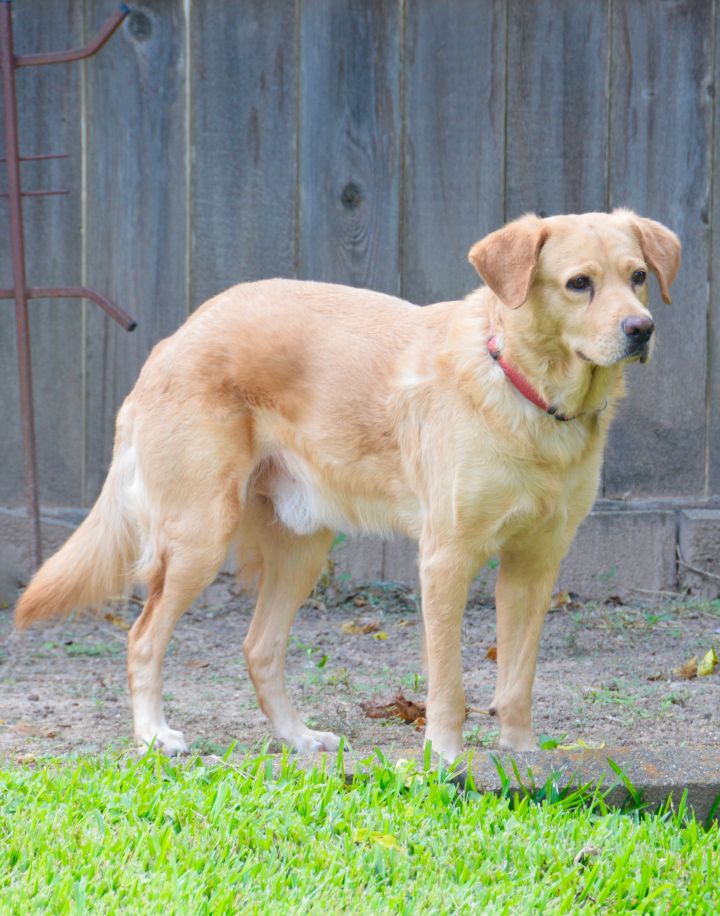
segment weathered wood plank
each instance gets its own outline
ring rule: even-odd
[[[473,242],[502,224],[504,216],[505,4],[502,0],[480,4],[470,0],[418,0],[405,6],[403,61],[404,111],[401,242],[401,291],[404,298],[423,304],[465,296],[480,281],[465,257]],[[417,545],[398,536],[384,544],[382,577],[400,581],[414,581],[417,575]]]
[[[80,109],[80,65],[24,68],[16,71],[21,155],[68,152],[72,159],[22,163],[23,189],[67,188],[70,193],[64,197],[28,198],[24,201],[27,279],[30,286],[79,284],[81,274]],[[59,300],[33,300],[29,303],[40,501],[46,505],[77,505],[81,498],[82,442],[82,318],[79,302]],[[0,426],[2,433],[0,487],[0,503],[13,506],[24,502],[23,448],[20,415],[14,308],[13,300],[1,300],[0,305]],[[16,54],[74,47],[82,41],[82,8],[73,0],[42,0],[14,4],[14,31]],[[7,241],[0,248],[0,286],[12,287],[7,200],[0,200],[0,238]],[[5,190],[5,165],[0,163],[0,186]]]
[[[720,120],[716,110],[712,151],[713,193],[711,205],[712,219],[711,232],[712,244],[709,268],[710,282],[708,314],[710,384],[708,394],[708,422],[706,456],[706,490],[708,495],[720,493]],[[714,63],[715,74],[713,87],[710,91],[712,104],[717,105],[717,99],[720,92],[720,53],[718,46],[720,35],[720,4],[716,3]]]
[[[185,24],[182,5],[174,0],[149,0],[133,11],[110,44],[102,52],[103,58],[87,64],[87,271],[89,283],[108,295],[139,321],[137,330],[129,335],[93,307],[89,307],[87,325],[87,470],[85,482],[86,499],[92,502],[101,484],[110,459],[114,417],[153,344],[176,329],[188,314],[187,244],[186,105]],[[89,5],[89,29],[96,28],[108,14],[106,0],[93,0]]]
[[[649,367],[632,366],[627,373],[628,394],[612,430],[606,465],[605,488],[606,496],[677,495],[701,495],[705,485],[705,396],[707,353],[710,159],[712,107],[709,89],[712,78],[713,3],[709,0],[649,4],[639,0],[614,5],[612,42],[610,175],[611,205],[625,205],[669,225],[680,235],[684,248],[683,268],[673,290],[674,305],[663,305],[652,280],[652,305],[659,335],[654,358]]]
[[[296,159],[296,5],[294,0],[283,0],[270,4],[262,0],[243,2],[241,11],[233,4],[191,4],[192,188],[192,306],[238,282],[272,276],[295,275]]]
[[[505,4],[500,0],[480,4],[472,0],[418,0],[406,5],[405,46],[405,114],[402,246],[402,295],[421,304],[461,297],[479,283],[475,272],[465,257],[475,241],[504,222]]]
[[[607,202],[606,159],[608,114],[607,81],[609,34],[609,4],[604,0],[586,0],[582,4],[560,0],[535,0],[531,3],[508,0],[508,18],[506,216],[510,219],[530,210],[547,216],[553,213],[604,210]]]
[[[390,0],[367,4],[357,0],[306,0],[302,7],[301,26],[299,276],[369,288],[400,294],[400,266],[399,249],[401,112],[400,107],[400,4]],[[362,568],[366,578],[379,578],[383,570],[383,544],[379,540],[364,547]]]
[[[400,132],[400,5],[394,0],[379,0],[371,4],[356,0],[307,0],[301,8],[301,76],[300,219],[300,275],[307,278],[346,283],[393,293],[399,293],[399,218]]]

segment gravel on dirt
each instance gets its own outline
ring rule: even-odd
[[[538,665],[533,707],[536,732],[564,745],[623,746],[638,749],[720,747],[720,666],[709,676],[685,679],[675,672],[694,655],[701,659],[713,645],[720,650],[720,602],[661,599],[643,606],[576,603],[570,595],[559,595],[547,618]],[[392,749],[422,745],[422,730],[397,718],[368,718],[362,706],[390,703],[398,694],[421,703],[426,685],[418,595],[398,584],[375,582],[364,586],[326,585],[300,610],[289,643],[287,673],[289,691],[311,726],[344,734],[352,747]],[[0,610],[0,760],[28,761],[41,756],[90,753],[133,747],[125,665],[127,631],[141,608],[135,599],[122,607],[55,623],[19,635],[12,631],[11,609]],[[258,707],[242,654],[242,643],[252,614],[252,598],[240,592],[227,574],[211,586],[180,621],[170,646],[165,666],[164,697],[169,724],[184,731],[193,752],[223,753],[233,741],[244,752],[272,740],[271,730]],[[467,708],[465,736],[468,747],[491,748],[497,746],[497,721],[486,713],[492,697],[496,666],[492,657],[495,638],[495,609],[476,599],[468,608],[463,623],[463,654]]]

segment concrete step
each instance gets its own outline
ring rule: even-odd
[[[470,764],[475,784],[479,790],[500,793],[503,785],[497,761],[514,789],[522,789],[514,775],[513,760],[524,786],[542,788],[551,777],[561,789],[567,786],[600,785],[608,807],[620,808],[629,801],[630,793],[608,761],[613,761],[641,796],[643,805],[650,811],[655,811],[670,798],[676,810],[685,792],[687,808],[703,823],[710,817],[720,821],[720,746],[688,745],[655,750],[640,749],[620,746],[591,749],[514,752],[475,750],[471,753]],[[372,749],[353,748],[344,753],[344,767],[347,780],[355,773],[369,772],[378,759]],[[400,760],[415,761],[418,770],[423,771],[423,754],[415,747],[405,749],[395,747],[383,755],[392,765]],[[297,760],[302,767],[324,766],[329,770],[337,765],[336,754],[319,754]]]

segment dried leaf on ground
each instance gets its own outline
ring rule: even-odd
[[[581,738],[574,742],[567,744],[558,744],[556,749],[565,751],[582,750],[600,750],[606,747],[605,742],[593,743],[587,742]]]
[[[550,610],[559,610],[568,607],[572,604],[572,597],[568,591],[560,591],[554,594],[553,594],[550,605]]]
[[[353,841],[358,844],[372,842],[388,849],[392,849],[400,852],[404,851],[403,847],[399,844],[397,838],[390,834],[384,834],[378,831],[371,831],[366,828],[360,828],[353,833]]]
[[[361,703],[361,707],[368,718],[379,719],[398,718],[407,723],[416,723],[421,717],[424,721],[426,712],[425,704],[421,702],[417,703],[407,698],[400,691],[391,702],[383,704],[377,704],[369,702]]]
[[[697,667],[697,676],[706,676],[712,674],[718,663],[718,657],[713,646],[702,658]]]
[[[486,658],[491,659],[489,660],[497,661],[497,647],[495,643],[487,649],[486,654]]]
[[[106,621],[111,623],[118,628],[125,631],[129,630],[131,625],[122,617],[112,612],[105,612],[104,618]]]
[[[697,656],[694,656],[682,665],[672,671],[673,675],[681,679],[692,679],[696,677],[698,673],[698,663]]]
[[[57,732],[55,729],[40,725],[20,720],[13,727],[14,731],[18,734],[29,737],[52,738],[56,736]]]
[[[387,834],[382,834],[378,832],[373,832],[371,836],[375,843],[389,849],[401,850],[402,848],[397,839],[393,835]]]
[[[344,622],[341,626],[342,631],[349,635],[357,635],[373,633],[380,629],[380,625],[378,620],[370,620],[366,621],[358,620]]]
[[[594,859],[601,855],[601,849],[596,846],[588,844],[582,847],[576,855],[573,861],[575,866],[585,866]]]
[[[305,606],[324,612],[328,611],[325,603],[321,600],[315,597],[311,597],[305,601]]]
[[[211,663],[210,661],[197,659],[194,659],[187,662],[187,667],[191,669],[199,669],[209,667]]]

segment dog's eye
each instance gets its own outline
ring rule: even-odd
[[[591,279],[585,275],[578,275],[567,282],[567,288],[577,291],[583,291],[589,289],[591,286]]]
[[[645,270],[637,270],[632,274],[631,281],[633,285],[641,285],[645,283],[647,275]]]

